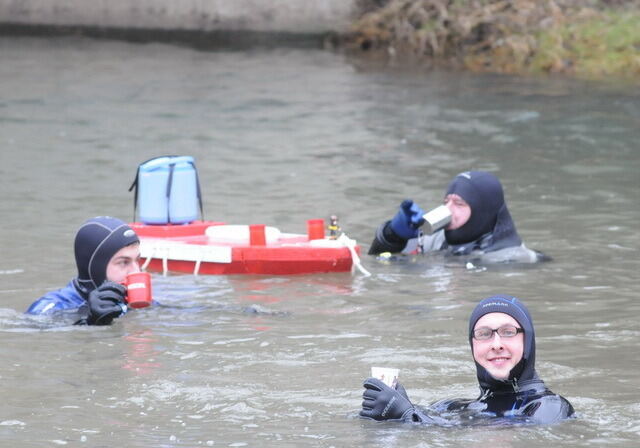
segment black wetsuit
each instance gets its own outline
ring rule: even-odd
[[[437,402],[425,408],[415,406],[413,412],[406,415],[404,421],[425,424],[434,424],[446,426],[467,425],[494,425],[518,423],[551,424],[571,417],[574,413],[572,405],[563,397],[554,393],[546,387],[542,380],[536,379],[506,386],[499,390],[481,389],[481,396],[475,400],[461,399],[450,399]]]

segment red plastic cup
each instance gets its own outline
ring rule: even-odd
[[[129,273],[127,276],[124,283],[127,289],[127,293],[125,300],[128,306],[132,308],[143,308],[151,305],[152,301],[151,276],[146,272]]]
[[[312,219],[307,221],[307,234],[309,240],[324,239],[325,235],[324,219]]]
[[[250,243],[251,246],[265,246],[266,242],[265,225],[263,224],[257,224],[253,225],[249,225]]]

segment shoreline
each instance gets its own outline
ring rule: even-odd
[[[306,33],[223,30],[200,31],[202,30],[117,28],[105,27],[79,26],[4,24],[0,23],[0,37],[25,37],[44,38],[82,37],[138,43],[160,43],[178,45],[203,51],[230,50],[238,50],[258,48],[324,48],[326,34]]]
[[[355,22],[350,32],[341,36],[338,46],[350,55],[369,54],[378,59],[409,64],[442,65],[470,71],[517,75],[552,74],[595,80],[610,77],[631,80],[640,79],[640,0],[486,0],[387,0],[383,6],[367,13]]]
[[[140,4],[119,0],[100,10],[64,8],[60,0],[26,0],[17,7],[15,3],[0,0],[0,36],[45,37],[80,36],[144,43],[159,42],[186,46],[205,51],[261,48],[321,48],[378,64],[426,69],[438,67],[472,72],[517,75],[556,75],[582,79],[600,80],[609,78],[635,82],[640,81],[640,0],[344,0],[331,1],[323,6],[305,6],[304,0],[280,0],[270,5],[244,0],[226,9],[222,0],[205,5],[189,0],[177,7],[165,2],[156,3],[152,10],[144,10],[145,0]],[[243,5],[254,5],[252,10],[243,9]],[[80,0],[69,0],[75,5]]]

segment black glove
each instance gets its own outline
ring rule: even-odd
[[[414,407],[409,400],[403,387],[399,385],[401,389],[397,390],[389,387],[380,380],[373,378],[368,378],[364,383],[365,390],[363,394],[362,410],[360,412],[361,417],[377,420],[390,420],[401,421],[408,420],[410,415],[414,411]]]
[[[396,391],[402,395],[402,396],[408,400],[409,400],[408,397],[406,390],[402,384],[398,382],[396,382],[396,386],[395,387]]]
[[[89,315],[87,321],[88,325],[110,325],[113,319],[123,314],[126,310],[124,299],[126,293],[126,289],[123,285],[109,281],[105,281],[100,287],[90,292],[87,300],[89,309]]]

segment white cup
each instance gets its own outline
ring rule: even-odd
[[[399,373],[399,369],[393,368],[375,367],[371,367],[371,375],[372,377],[380,380],[388,386],[395,389],[398,379]]]

